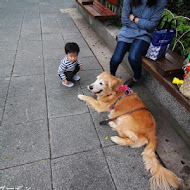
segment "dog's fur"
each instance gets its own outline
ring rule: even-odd
[[[122,81],[119,79],[106,72],[103,72],[98,76],[96,81],[92,84],[88,86],[88,89],[97,96],[97,100],[91,97],[83,95],[78,95],[79,99],[84,101],[91,106],[98,112],[111,111],[109,115],[109,118],[119,117],[113,121],[110,121],[109,124],[112,128],[114,130],[118,132],[119,136],[114,136],[110,139],[117,144],[125,146],[140,147],[146,145],[144,150],[142,154],[144,162],[146,169],[150,172],[152,176],[150,180],[151,190],[156,190],[158,186],[163,190],[169,190],[171,185],[174,189],[178,187],[180,183],[180,179],[172,172],[162,166],[157,159],[155,154],[156,144],[156,124],[154,118],[148,110],[139,110],[134,112],[130,114],[124,114],[127,112],[133,110],[137,108],[144,108],[146,107],[143,103],[135,93],[131,93],[131,94],[122,98],[121,100],[117,101],[118,98],[122,96],[125,92],[125,90],[118,90],[121,85],[123,85]],[[110,107],[116,102],[114,109],[110,110]]]

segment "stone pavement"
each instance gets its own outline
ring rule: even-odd
[[[75,8],[75,0],[0,0],[0,128],[1,132],[0,139],[0,189],[43,190],[66,190],[70,189],[77,190],[148,190],[149,173],[145,170],[141,155],[143,148],[135,149],[117,146],[110,141],[110,136],[117,134],[107,126],[100,126],[99,121],[108,117],[106,113],[98,114],[76,98],[79,93],[90,94],[85,87],[94,81],[97,75],[103,71],[103,67],[78,28],[69,13],[62,13],[59,9]],[[158,157],[165,166],[175,172],[184,182],[182,189],[190,189],[190,152],[187,146],[173,128],[173,126],[178,127],[174,119],[142,86],[139,85],[132,89],[139,95],[156,118],[158,142],[157,151]],[[81,49],[79,58],[83,62],[84,70],[80,72],[81,80],[72,88],[63,87],[56,71],[64,54],[64,44],[69,41],[74,41],[78,43]]]

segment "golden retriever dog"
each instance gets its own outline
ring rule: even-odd
[[[163,167],[157,159],[155,154],[156,146],[156,124],[154,118],[144,104],[137,95],[138,94],[132,92],[126,95],[126,90],[128,87],[123,85],[123,82],[119,79],[106,72],[103,72],[98,76],[96,81],[92,84],[87,87],[91,92],[97,96],[97,99],[88,96],[82,95],[78,95],[79,99],[84,101],[98,112],[110,111],[109,118],[107,121],[112,129],[118,132],[119,136],[112,136],[111,139],[116,144],[124,146],[130,146],[134,148],[141,147],[145,144],[145,148],[142,154],[146,170],[150,172],[152,176],[150,180],[150,185],[152,190],[156,190],[158,187],[163,190],[169,190],[171,186],[176,189],[179,185],[181,180],[171,171]]]

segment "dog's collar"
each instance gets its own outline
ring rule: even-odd
[[[134,91],[127,86],[127,85],[123,85],[119,87],[118,91],[125,90],[125,95],[127,96],[129,95]]]
[[[129,86],[123,85],[119,87],[118,91],[125,90],[125,93],[117,99],[115,103],[109,108],[110,110],[114,109],[115,106],[117,102],[126,96],[131,95],[129,94],[133,93],[133,90],[128,87]]]

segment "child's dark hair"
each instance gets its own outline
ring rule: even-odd
[[[65,47],[65,52],[66,54],[71,53],[77,53],[78,54],[80,50],[80,49],[78,45],[79,44],[77,44],[74,42],[70,42],[66,44]]]

